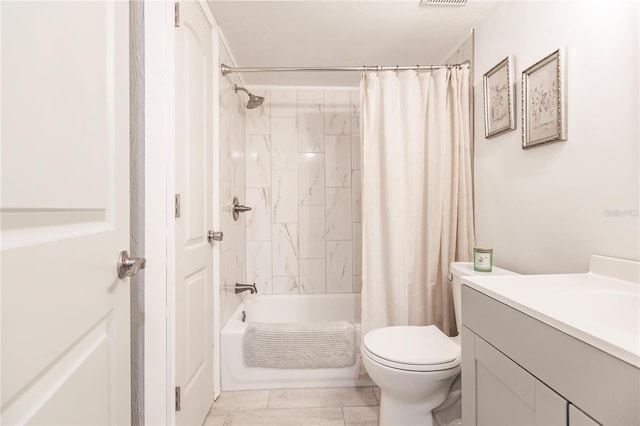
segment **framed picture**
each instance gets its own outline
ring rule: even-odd
[[[512,72],[512,57],[508,56],[486,73],[483,75],[485,138],[490,138],[515,129],[515,115],[513,106],[514,100]]]
[[[566,92],[565,55],[563,49],[559,49],[523,71],[522,76],[522,110],[523,132],[522,148],[526,149],[558,141],[563,141],[567,139],[566,107]]]

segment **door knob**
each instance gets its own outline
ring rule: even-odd
[[[118,256],[117,265],[117,270],[118,276],[121,280],[126,277],[133,277],[138,273],[140,269],[144,269],[146,266],[146,259],[143,257],[134,258],[130,258],[128,253],[126,250],[122,250]]]
[[[215,230],[209,230],[207,233],[207,238],[208,242],[219,241],[223,241],[223,233],[222,231],[216,232],[213,231]]]

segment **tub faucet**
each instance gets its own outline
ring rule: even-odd
[[[257,293],[257,289],[255,283],[251,284],[246,284],[236,283],[235,286],[235,294],[238,294],[245,291],[250,291],[251,294]]]

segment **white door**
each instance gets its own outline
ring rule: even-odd
[[[1,415],[3,424],[89,425],[130,423],[129,279],[117,279],[116,255],[129,247],[129,189],[128,4],[124,2],[0,2],[2,50],[1,55],[2,138],[1,153],[1,264]]]
[[[212,229],[212,159],[213,133],[212,129],[213,87],[213,70],[212,29],[198,2],[187,1],[180,3],[179,18],[175,41],[176,55],[176,193],[180,195],[180,217],[176,218],[176,232],[175,340],[176,354],[175,364],[176,386],[180,386],[180,409],[176,414],[176,423],[180,425],[201,425],[213,401],[213,247],[207,239],[207,231]]]

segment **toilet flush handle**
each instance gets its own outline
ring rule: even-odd
[[[453,281],[453,276],[451,272],[450,272],[447,277],[448,281]]]

